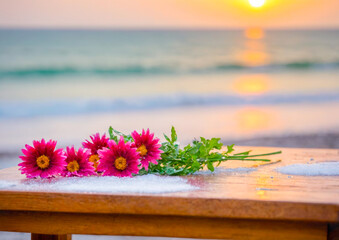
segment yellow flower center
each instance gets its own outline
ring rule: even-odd
[[[143,143],[141,146],[137,148],[138,153],[139,151],[140,156],[145,156],[147,153],[147,149]]]
[[[93,162],[93,165],[95,168],[96,171],[97,169],[99,158],[98,154],[94,154],[90,156],[89,159],[90,162]]]
[[[79,170],[79,166],[78,162],[74,160],[74,161],[68,163],[67,168],[69,172],[74,172]]]
[[[127,165],[127,163],[126,159],[122,157],[118,157],[117,159],[116,157],[114,164],[116,169],[121,170],[121,171],[125,169],[126,169]]]
[[[49,165],[50,160],[49,159],[47,156],[43,155],[39,156],[36,160],[37,164],[40,169],[46,169]]]

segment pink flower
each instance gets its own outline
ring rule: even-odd
[[[99,133],[93,134],[95,135],[90,136],[91,140],[91,142],[88,140],[82,143],[83,147],[91,150],[91,154],[89,158],[89,161],[92,162],[96,170],[97,168],[99,159],[98,150],[109,147],[108,146],[109,137],[108,139],[105,134],[104,134],[101,138]]]
[[[34,177],[46,178],[53,177],[59,175],[67,164],[65,160],[66,158],[65,152],[61,149],[55,149],[57,142],[50,139],[47,143],[43,138],[41,141],[33,141],[33,147],[26,144],[24,149],[22,149],[24,156],[19,156],[23,162],[19,163],[20,169],[22,174],[26,174],[26,178],[36,178]]]
[[[141,161],[142,167],[144,167],[146,171],[148,170],[149,162],[151,162],[154,164],[158,164],[157,160],[161,159],[161,153],[164,151],[160,150],[161,144],[159,144],[159,140],[158,138],[154,138],[154,133],[150,134],[150,132],[148,128],[146,132],[145,132],[144,128],[141,135],[135,131],[131,133],[132,138],[133,137],[134,141],[133,146],[136,147],[141,157]]]
[[[140,157],[138,153],[135,148],[133,148],[129,142],[125,143],[123,137],[121,136],[118,144],[113,140],[109,140],[108,144],[109,148],[104,148],[103,150],[99,150],[98,152],[100,159],[98,167],[98,171],[102,171],[104,176],[132,177],[132,173],[137,174],[139,173],[139,163],[140,165],[139,159]]]
[[[90,150],[81,148],[79,148],[77,152],[75,151],[74,146],[70,147],[67,147],[66,151],[67,153],[67,157],[66,159],[67,165],[62,173],[62,176],[68,176],[66,177],[77,176],[85,176],[96,175],[95,170],[94,166],[93,168],[93,163],[88,161],[88,159],[90,155]]]

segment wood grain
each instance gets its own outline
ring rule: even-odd
[[[339,177],[319,177],[289,176],[277,173],[274,168],[294,163],[310,163],[328,161],[339,161],[339,151],[334,149],[282,149],[282,155],[272,157],[273,160],[282,159],[281,163],[266,165],[255,162],[230,161],[223,164],[225,168],[255,167],[255,171],[244,173],[222,171],[217,174],[204,174],[184,177],[191,184],[199,187],[201,189],[194,191],[173,193],[169,194],[119,194],[48,192],[35,192],[13,191],[9,188],[0,190],[0,210],[42,211],[59,212],[86,213],[128,214],[147,215],[182,216],[224,218],[307,221],[330,222],[338,222],[339,202]],[[24,181],[24,176],[15,168],[0,170],[0,180],[7,180]],[[252,149],[254,154],[281,150],[276,148],[252,147],[236,147],[237,152]]]
[[[38,234],[32,233],[31,236],[31,240],[72,240],[72,236],[70,235],[58,235],[42,234]]]
[[[42,234],[67,234],[71,233],[78,234],[124,235],[135,236],[153,236],[172,237],[195,238],[232,239],[236,240],[245,239],[260,240],[258,239],[293,240],[322,240],[326,239],[327,231],[327,225],[311,222],[249,220],[210,218],[182,217],[174,216],[136,215],[96,214],[63,213],[49,212],[24,212],[0,211],[0,220],[3,224],[0,226],[0,230],[24,232],[31,231]]]
[[[65,194],[57,193],[53,194],[45,193],[32,193],[29,195],[21,192],[13,193],[9,192],[1,195],[0,200],[1,210],[23,210],[36,211],[94,213],[138,214],[151,215],[190,216],[203,217],[238,218],[253,219],[295,220],[304,221],[334,222],[338,221],[338,206],[331,204],[318,204],[279,202],[227,199],[188,199],[177,197],[173,197],[137,196],[126,196],[94,195],[81,194],[74,196],[74,194]]]

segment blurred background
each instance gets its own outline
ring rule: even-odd
[[[172,125],[176,126],[181,143],[187,143],[197,137],[220,137],[225,144],[298,147],[339,148],[339,2],[335,0],[168,0],[102,0],[98,1],[90,0],[0,0],[0,169],[17,165],[21,147],[35,139],[50,138],[58,140],[59,146],[73,145],[79,146],[84,139],[96,132],[105,133],[110,125],[119,130],[128,133],[135,129],[149,128],[162,138],[162,132],[168,133]],[[1,239],[21,239],[29,236],[14,233],[1,235]]]

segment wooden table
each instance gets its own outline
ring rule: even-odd
[[[199,190],[184,192],[161,194],[115,194],[48,192],[14,191],[9,188],[0,190],[0,231],[32,232],[32,239],[71,239],[71,234],[90,234],[113,235],[179,237],[200,238],[231,239],[300,239],[304,240],[321,239],[337,239],[338,235],[339,191],[339,177],[324,177],[288,176],[276,172],[275,167],[297,163],[332,161],[339,161],[339,150],[329,149],[281,149],[284,154],[271,158],[275,160],[282,159],[280,163],[265,165],[260,163],[235,161],[226,163],[222,165],[229,168],[242,167],[255,167],[255,171],[245,173],[237,172],[222,172],[215,174],[205,174],[186,177],[191,184],[199,186]],[[23,179],[16,167],[0,170],[0,180]],[[276,148],[252,147],[254,153],[260,153],[281,150]],[[250,148],[236,147],[237,152]]]

